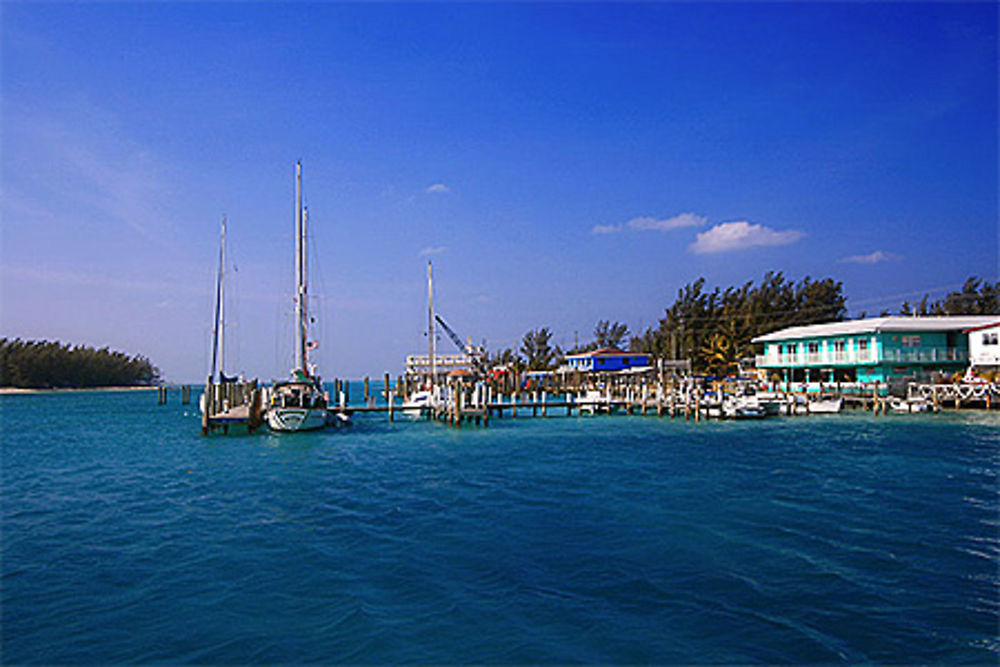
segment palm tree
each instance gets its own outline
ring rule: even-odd
[[[522,340],[521,351],[526,361],[528,370],[546,370],[554,366],[558,360],[559,352],[557,348],[553,349],[550,343],[552,333],[546,326],[535,330],[527,331]]]

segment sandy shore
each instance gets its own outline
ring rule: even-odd
[[[8,387],[0,387],[0,395],[42,394],[53,393],[71,393],[94,392],[146,391],[151,391],[158,388],[155,386],[120,386],[116,387],[67,388],[43,389]]]

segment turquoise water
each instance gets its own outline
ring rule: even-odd
[[[747,423],[696,423],[650,417],[601,417],[493,420],[487,430],[359,417],[349,429],[309,434],[200,437],[196,406],[157,406],[152,393],[2,396],[2,659],[3,663],[264,662],[439,663],[998,662],[1000,414],[814,417]]]

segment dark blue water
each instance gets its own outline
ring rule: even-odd
[[[195,406],[157,406],[150,392],[0,397],[2,440],[2,662],[7,663],[123,662],[614,663],[999,662],[1000,414],[810,417],[750,423],[688,423],[646,416],[493,420],[488,430],[360,418],[351,429],[310,434],[201,438]]]

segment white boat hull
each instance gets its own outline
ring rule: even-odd
[[[808,414],[835,414],[841,412],[843,401],[842,397],[836,399],[831,399],[811,401],[808,405]]]
[[[326,409],[286,407],[276,407],[268,410],[266,414],[266,420],[271,430],[282,432],[290,432],[314,430],[326,427],[328,423],[328,414]]]
[[[406,417],[416,419],[421,417],[425,411],[431,409],[434,404],[433,396],[430,391],[424,390],[420,390],[413,394],[402,406],[402,414]]]

